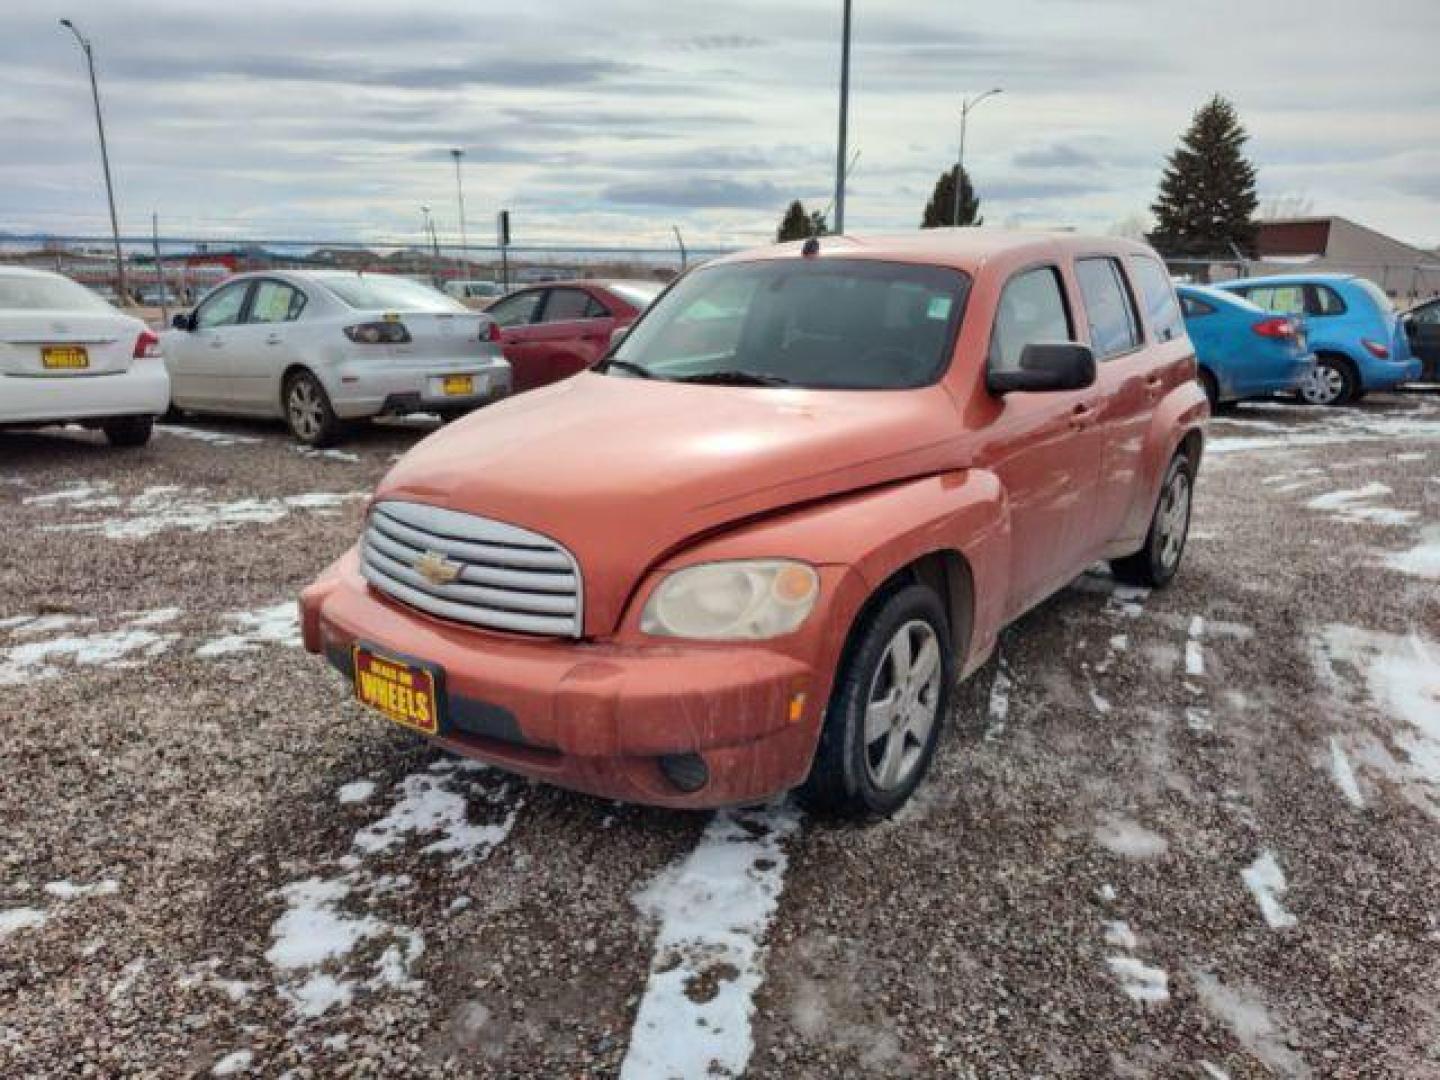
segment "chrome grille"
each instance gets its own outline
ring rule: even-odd
[[[493,629],[552,636],[580,636],[582,627],[582,583],[578,564],[570,552],[548,537],[508,524],[473,515],[411,502],[383,501],[372,508],[362,547],[362,573],[372,586],[396,600],[436,616]]]

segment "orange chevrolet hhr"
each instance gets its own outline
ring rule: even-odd
[[[361,540],[302,595],[304,644],[343,672],[361,701],[452,751],[582,792],[682,808],[750,803],[795,787],[812,807],[883,816],[901,806],[927,773],[957,682],[984,664],[1002,628],[1102,558],[1122,581],[1160,587],[1175,575],[1185,546],[1207,405],[1165,266],[1147,246],[1110,238],[947,229],[886,238],[837,237],[734,255],[690,272],[672,286],[593,370],[479,412],[421,441],[380,483]]]

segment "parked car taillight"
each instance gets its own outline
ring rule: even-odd
[[[351,341],[362,344],[393,344],[406,343],[412,340],[410,335],[403,323],[396,321],[380,321],[353,325],[344,328],[344,333]]]
[[[498,323],[493,320],[488,319],[482,320],[479,337],[481,341],[498,342],[501,340],[501,331]]]
[[[1389,347],[1384,344],[1368,339],[1361,338],[1361,342],[1365,349],[1378,359],[1384,360],[1389,359],[1391,354]]]
[[[140,332],[135,343],[132,355],[132,359],[149,358],[160,358],[162,354],[160,337],[154,332],[146,328]]]
[[[1273,317],[1262,320],[1252,326],[1253,332],[1261,336],[1273,338],[1293,338],[1297,336],[1299,328],[1295,320],[1284,317]]]

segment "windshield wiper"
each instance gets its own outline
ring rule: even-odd
[[[646,367],[626,360],[612,358],[606,362],[606,371],[617,368],[634,374],[646,379],[655,379],[656,375]]]
[[[673,381],[687,383],[748,386],[785,386],[792,385],[792,381],[781,376],[739,369],[727,369],[676,377]]]

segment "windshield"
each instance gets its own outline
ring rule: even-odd
[[[325,286],[349,306],[358,310],[401,310],[415,312],[444,312],[467,311],[463,304],[430,287],[405,278],[391,275],[325,275],[319,278]]]
[[[768,260],[706,267],[683,278],[637,325],[612,354],[610,370],[618,376],[831,389],[894,389],[918,387],[935,381],[945,368],[962,316],[970,278],[955,269],[857,259]]]
[[[112,306],[94,292],[69,279],[57,276],[20,274],[12,275],[0,275],[0,310],[15,311],[31,310],[113,312]]]

